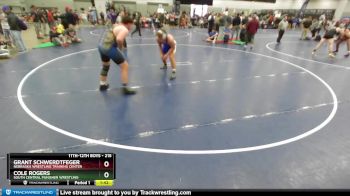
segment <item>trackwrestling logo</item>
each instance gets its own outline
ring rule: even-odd
[[[16,196],[18,195],[23,196],[56,196],[56,189],[3,189],[2,191],[2,195],[5,196]]]

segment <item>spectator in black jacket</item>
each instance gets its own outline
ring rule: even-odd
[[[62,20],[62,23],[65,29],[69,28],[69,26],[70,24],[74,26],[75,26],[77,21],[76,22],[76,18],[75,18],[73,13],[72,8],[71,8],[67,6],[65,9],[66,11],[66,13],[61,16]]]
[[[211,31],[212,33],[212,31],[215,27],[214,28],[215,23],[215,19],[214,14],[210,13],[208,17],[208,35]]]
[[[232,23],[232,38],[233,38],[235,34],[236,36],[236,40],[238,40],[240,32],[241,19],[239,14],[237,14],[236,17],[233,18]]]
[[[9,6],[6,5],[2,7],[3,12],[6,13],[8,21],[10,27],[10,31],[11,35],[19,53],[23,53],[27,51],[27,50],[23,41],[21,34],[22,29],[20,28],[19,24],[20,20],[11,10]]]

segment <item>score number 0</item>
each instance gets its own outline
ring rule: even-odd
[[[110,164],[109,165],[109,161],[105,161],[104,163],[104,167],[107,168],[108,168]],[[109,172],[105,172],[104,175],[105,178],[109,178]]]

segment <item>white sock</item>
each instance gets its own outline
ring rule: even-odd
[[[172,72],[175,73],[176,73],[176,69],[172,69]]]

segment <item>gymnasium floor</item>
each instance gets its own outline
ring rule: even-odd
[[[158,50],[151,31],[143,30],[144,38],[136,36],[128,39],[128,58],[130,65],[130,85],[139,90],[136,96],[123,96],[120,92],[120,76],[117,66],[113,66],[109,74],[111,89],[104,93],[98,91],[98,77],[101,65],[96,47],[103,29],[83,28],[80,33],[84,42],[65,49],[60,48],[36,49],[8,61],[1,61],[0,72],[0,131],[0,186],[7,186],[6,175],[6,153],[13,152],[111,152],[117,154],[117,175],[116,188],[181,188],[199,189],[264,188],[323,188],[338,189],[349,188],[350,172],[350,136],[349,132],[350,100],[348,86],[350,82],[350,59],[344,59],[342,52],[333,60],[328,59],[325,45],[313,59],[310,53],[316,42],[312,41],[299,41],[299,31],[288,31],[279,46],[274,43],[277,35],[276,30],[259,31],[254,49],[245,51],[238,45],[215,45],[204,43],[206,29],[171,30],[178,43],[176,58],[178,64],[176,81],[169,81],[170,70],[166,73],[159,69],[161,63]],[[345,52],[345,45],[340,48]]]

